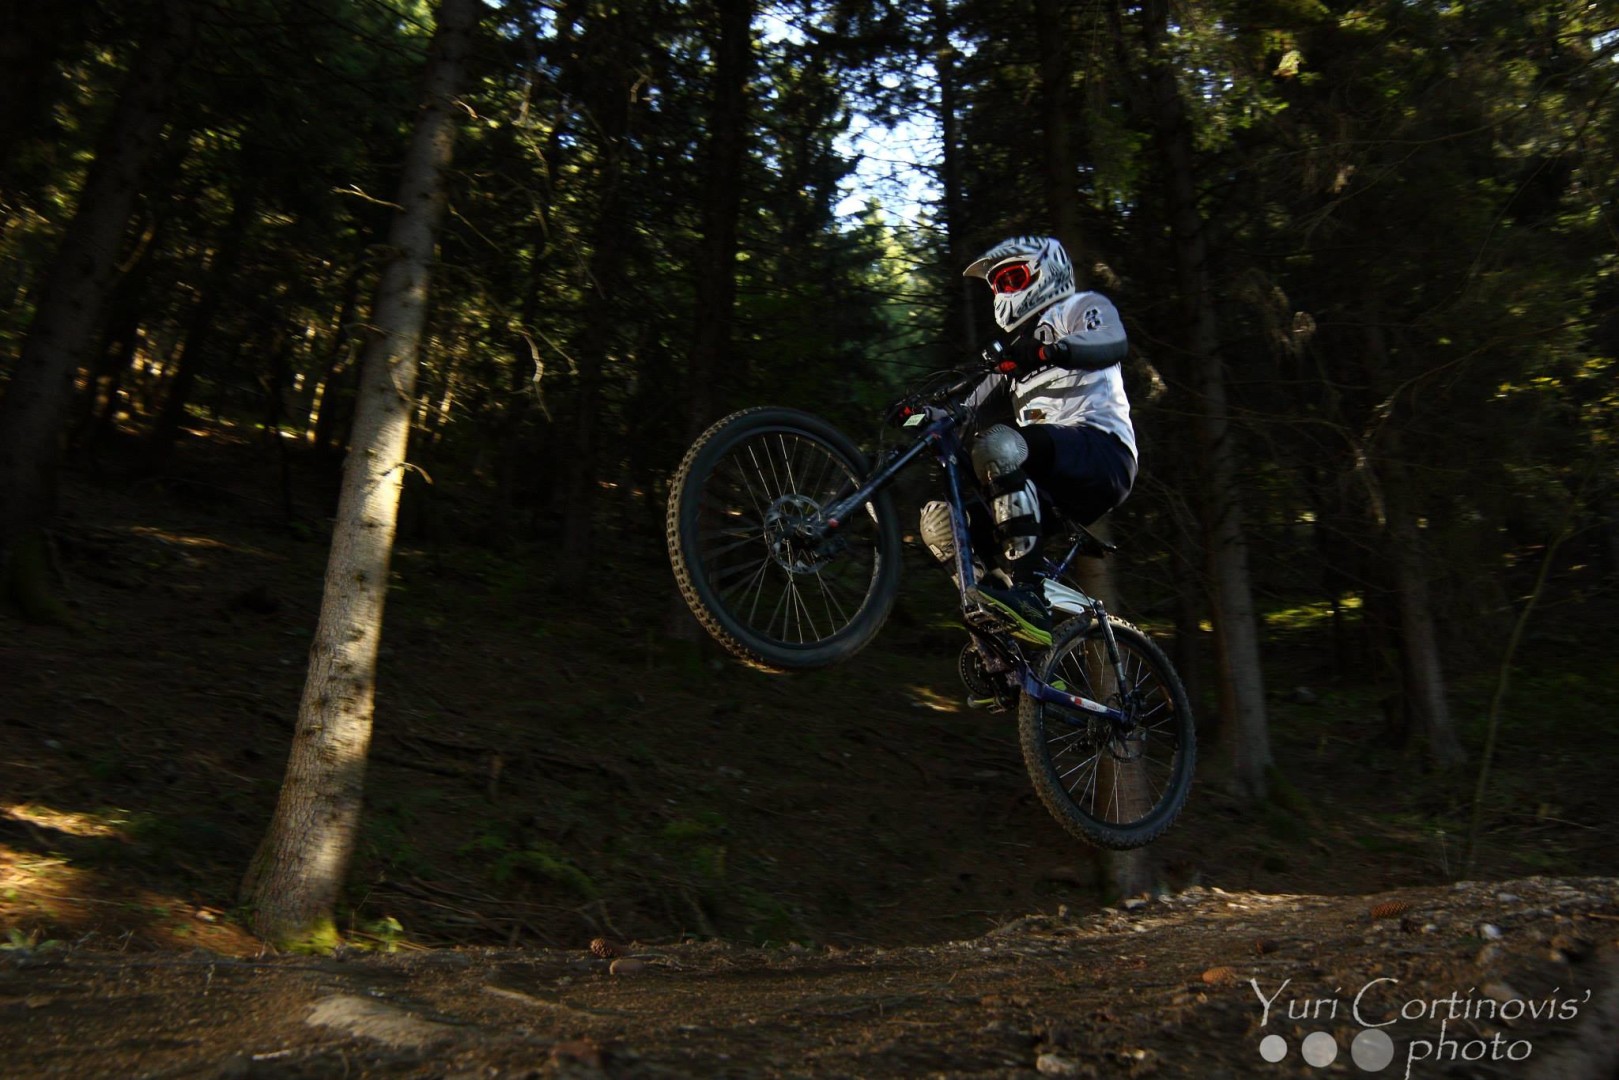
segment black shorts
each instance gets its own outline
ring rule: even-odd
[[[1019,427],[1030,451],[1023,468],[1044,495],[1078,524],[1088,525],[1123,502],[1129,494],[1137,474],[1137,461],[1125,443],[1113,434],[1094,427],[1037,424]]]

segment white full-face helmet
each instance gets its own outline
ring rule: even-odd
[[[1006,331],[1011,331],[1051,304],[1073,294],[1076,288],[1072,264],[1061,243],[1052,237],[1020,236],[1004,240],[990,249],[965,269],[964,275],[984,278],[994,293],[993,306],[995,321]]]

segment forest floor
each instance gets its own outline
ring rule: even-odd
[[[1619,880],[1538,878],[1496,885],[1465,883],[1357,898],[1232,892],[1202,886],[1121,909],[1026,917],[975,939],[891,948],[761,949],[714,942],[635,948],[613,961],[580,950],[482,949],[244,960],[208,953],[16,952],[0,961],[0,1053],[10,1076],[425,1077],[1174,1077],[1225,1080],[1257,1076],[1358,1075],[1604,1080],[1619,1076]]]
[[[1349,998],[1372,979],[1395,1005],[1416,996],[1575,1001],[1574,1016],[1500,1026],[1534,1044],[1531,1063],[1484,1061],[1466,1076],[1612,1076],[1614,1072],[1529,1072],[1612,1022],[1616,903],[1612,781],[1618,628],[1592,568],[1561,569],[1512,682],[1472,880],[1508,883],[1458,885],[1476,773],[1437,776],[1385,741],[1379,688],[1329,674],[1319,609],[1282,604],[1267,617],[1277,796],[1257,807],[1229,795],[1219,743],[1202,748],[1197,786],[1180,824],[1150,851],[1157,886],[1139,898],[1107,897],[1096,860],[1046,816],[1023,775],[1013,717],[962,709],[947,591],[918,554],[892,622],[863,656],[829,673],[765,677],[670,634],[672,598],[657,505],[625,496],[586,584],[557,568],[547,551],[430,542],[433,519],[459,518],[451,495],[407,519],[390,594],[364,825],[336,959],[268,957],[243,929],[235,888],[275,803],[319,602],[331,482],[294,460],[283,488],[278,455],[218,434],[190,441],[167,476],[135,482],[85,469],[67,478],[57,538],[59,585],[80,625],[37,628],[0,616],[0,1073],[7,1075],[524,1075],[1033,1075],[1283,1075],[1300,1072],[1304,1020],[1264,1024],[1255,985],[1282,1004],[1343,1000],[1323,1022],[1350,1068]],[[1464,740],[1476,764],[1495,673],[1488,657],[1452,683]],[[585,948],[595,936],[619,942],[644,970],[615,976]],[[1389,1027],[1399,1059],[1439,1033],[1426,1019]],[[1289,1054],[1271,1068],[1256,1047],[1269,1031],[1286,1038]],[[1490,1039],[1474,1011],[1467,1037]]]

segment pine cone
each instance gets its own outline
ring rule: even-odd
[[[1411,910],[1412,905],[1402,901],[1390,901],[1373,906],[1370,910],[1370,918],[1375,920],[1396,918]]]
[[[591,953],[595,956],[602,959],[611,959],[620,955],[620,949],[606,938],[598,937],[591,941],[589,948]]]

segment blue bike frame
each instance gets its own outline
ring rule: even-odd
[[[969,593],[975,582],[971,547],[959,475],[959,460],[963,447],[957,432],[962,419],[954,413],[940,416],[925,425],[912,445],[893,455],[853,493],[822,508],[825,532],[834,534],[850,513],[856,512],[931,446],[945,473],[955,546],[956,575],[963,611],[974,605]],[[1030,664],[1018,656],[1021,690],[1037,701],[1070,707],[1107,718],[1121,728],[1129,727],[1130,717],[1121,710],[1053,687],[1038,678]],[[1090,613],[1102,626],[1105,645],[1119,686],[1126,685],[1117,648],[1101,602],[1090,599]],[[1060,562],[1047,564],[1046,575],[1055,578],[1065,571],[1081,547],[1077,540]],[[1079,720],[1064,718],[1079,727]]]

